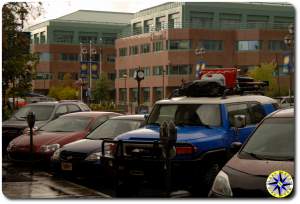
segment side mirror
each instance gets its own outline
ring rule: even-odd
[[[54,118],[58,118],[60,116],[64,114],[62,113],[55,113],[55,114]]]
[[[242,128],[246,126],[246,116],[244,115],[234,115],[234,124],[233,124],[235,128]]]
[[[231,142],[230,151],[230,152],[234,154],[238,152],[240,149],[242,145],[242,143],[240,142],[233,142],[232,144]]]

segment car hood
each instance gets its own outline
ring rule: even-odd
[[[263,160],[247,159],[243,159],[239,158],[236,153],[236,155],[226,164],[226,167],[228,167],[244,173],[249,174],[256,176],[267,176],[271,173],[278,170],[282,170],[287,172],[293,176],[294,178],[294,161],[279,161]]]
[[[192,140],[199,139],[206,139],[208,135],[209,137],[218,136],[225,134],[224,130],[220,128],[209,128],[197,126],[186,126],[180,127],[182,126],[178,127],[177,128],[177,141],[180,142],[188,142]],[[118,140],[134,140],[147,141],[151,141],[158,140],[159,138],[159,129],[161,129],[157,126],[146,126],[146,127],[128,132],[120,135],[115,139]]]
[[[78,132],[43,132],[39,131],[38,133],[33,136],[33,143],[35,148],[37,148],[41,146],[41,145],[54,144],[60,144],[61,146],[65,144],[73,141],[81,137],[81,138],[85,136],[86,134],[87,133],[82,131]],[[30,139],[29,135],[25,134],[14,139],[11,144],[16,147],[16,149],[19,147],[29,147],[30,143]]]
[[[63,151],[65,150],[69,152],[75,152],[84,153],[88,154],[94,152],[99,151],[101,150],[102,140],[94,140],[86,139],[82,139],[68,144],[63,147],[62,150]]]
[[[2,123],[2,127],[7,128],[21,128],[19,129],[27,128],[28,126],[28,124],[26,120],[7,120]],[[49,121],[36,121],[35,123],[35,127],[39,128],[40,127],[47,123]]]

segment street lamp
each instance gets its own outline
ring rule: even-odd
[[[292,79],[292,69],[294,69],[294,26],[292,23],[288,28],[289,34],[287,34],[284,38],[284,42],[287,47],[289,50],[289,59],[286,61],[288,61],[289,71],[289,78],[290,76],[289,85],[289,97],[291,97],[292,93],[292,84],[293,86]]]
[[[138,104],[138,112],[140,109],[140,83],[144,78],[144,70],[142,70],[139,66],[138,71],[137,69],[134,73],[134,79],[137,81],[138,85],[138,100],[137,98],[138,102],[137,100]]]

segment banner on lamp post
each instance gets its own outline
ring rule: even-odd
[[[92,79],[98,79],[99,78],[98,73],[98,63],[93,62],[92,64],[91,62],[91,69],[92,75]]]
[[[87,78],[88,76],[88,63],[84,62],[81,62],[80,65],[80,78]]]

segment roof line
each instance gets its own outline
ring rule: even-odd
[[[80,11],[95,12],[107,13],[122,14],[135,14],[133,13],[119,12],[107,11],[103,11],[89,10],[78,10],[70,13],[57,18],[55,19],[59,19],[75,13]]]

